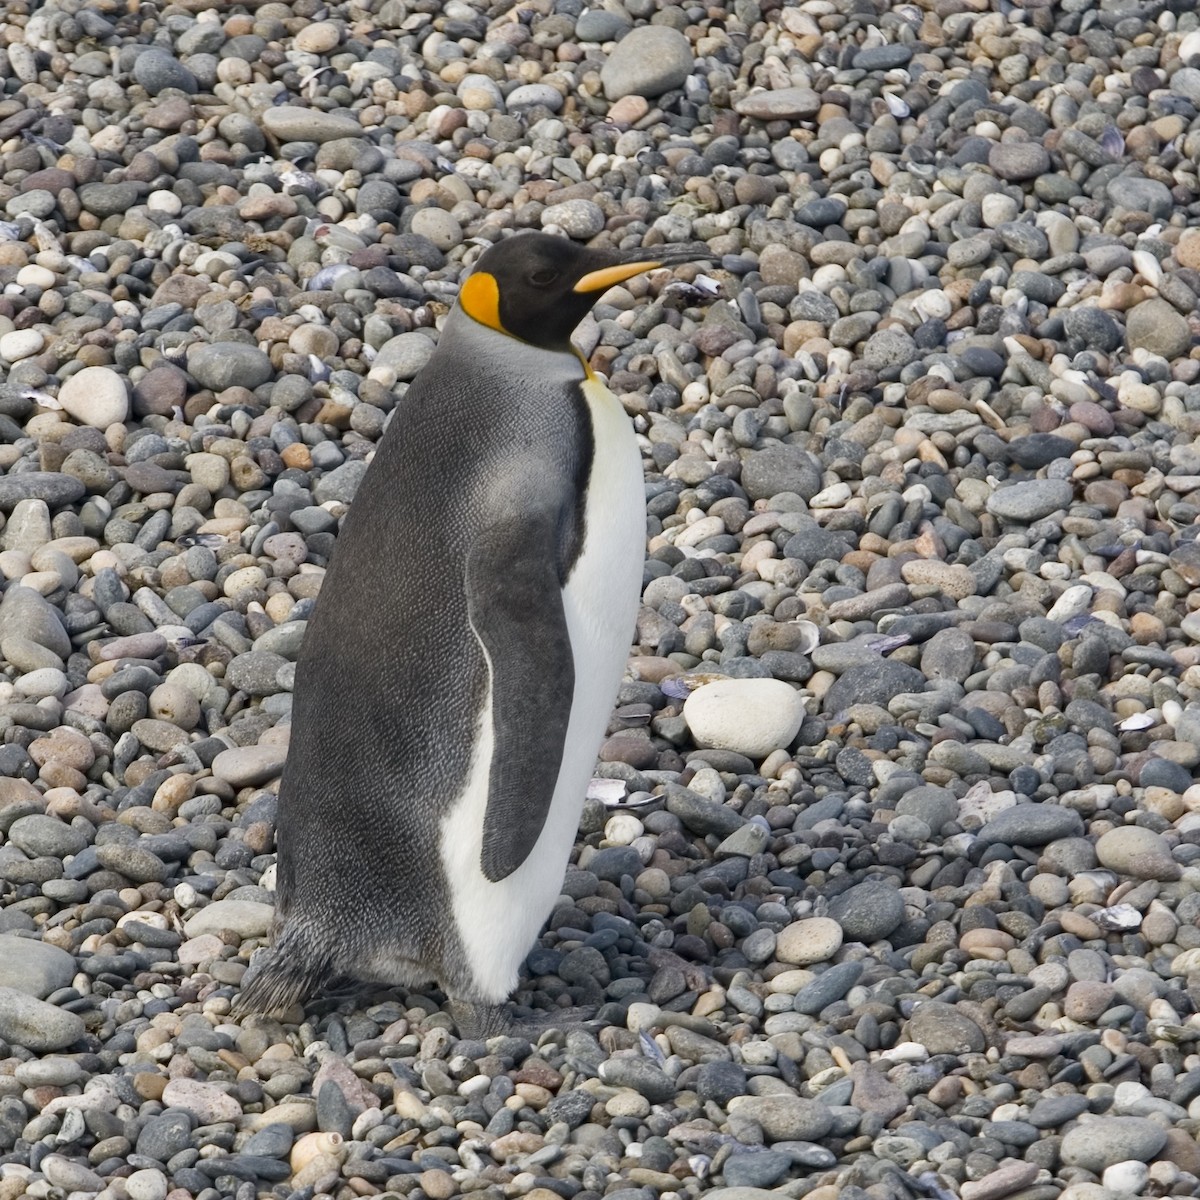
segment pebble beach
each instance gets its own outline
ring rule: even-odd
[[[426,1200],[1106,1200],[1198,1194],[1200,1170],[1200,15],[1183,0],[738,0],[725,4],[561,0],[119,4],[112,0],[7,0],[0,46],[0,1200],[345,1200],[380,1195]],[[504,232],[528,227],[623,250],[704,241],[710,260],[638,277],[604,295],[576,339],[634,421],[645,467],[648,560],[633,646],[559,900],[513,995],[515,1013],[552,1026],[541,1036],[461,1040],[437,992],[341,987],[280,1019],[230,1016],[239,983],[273,921],[276,789],[287,750],[295,661],[345,514],[398,399],[426,362],[465,272]]]

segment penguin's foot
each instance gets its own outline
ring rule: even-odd
[[[483,1040],[498,1036],[523,1037],[535,1043],[548,1029],[568,1030],[594,1026],[595,1009],[582,1007],[552,1010],[529,1016],[516,1017],[510,1004],[497,1005],[451,998],[444,1006],[456,1023],[461,1037],[472,1040]]]

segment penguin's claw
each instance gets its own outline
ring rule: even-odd
[[[579,1028],[598,1029],[594,1008],[581,1007],[552,1010],[529,1016],[515,1017],[510,1004],[493,1005],[481,1002],[452,999],[445,1006],[457,1026],[461,1037],[470,1040],[484,1040],[498,1036],[523,1037],[534,1043],[549,1030],[561,1030],[568,1031]]]

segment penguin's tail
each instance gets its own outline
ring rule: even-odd
[[[257,953],[243,981],[240,993],[233,1002],[232,1013],[236,1018],[256,1013],[277,1016],[316,993],[335,973],[328,955],[316,952],[303,935],[287,927],[271,947]]]

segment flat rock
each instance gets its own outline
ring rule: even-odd
[[[363,136],[363,127],[355,118],[335,113],[326,113],[314,108],[284,105],[264,109],[261,117],[263,128],[268,134],[282,142],[325,142],[345,138],[358,138]]]
[[[286,747],[267,744],[245,747],[238,747],[219,753],[213,761],[212,768],[214,776],[236,788],[258,786],[278,776],[282,771],[287,753]]]
[[[1047,516],[1070,505],[1074,489],[1069,481],[1056,479],[1038,479],[1021,482],[997,489],[987,500],[987,511],[1003,520],[1028,524]]]
[[[199,1124],[206,1125],[224,1121],[236,1121],[242,1114],[242,1105],[220,1085],[190,1078],[174,1078],[169,1080],[162,1094],[162,1103],[168,1107],[181,1109],[192,1114]]]
[[[985,845],[1001,844],[1038,847],[1063,838],[1083,836],[1083,819],[1073,810],[1054,804],[1017,804],[1002,811],[978,829],[976,837]]]
[[[821,97],[814,89],[803,87],[790,87],[753,93],[738,100],[734,105],[735,111],[741,115],[764,121],[799,119],[809,119],[817,115],[821,105]]]
[[[242,938],[266,936],[272,926],[275,910],[272,905],[253,900],[222,899],[209,904],[193,913],[185,922],[185,932],[190,939],[209,933],[218,934],[224,931],[234,932]]]

